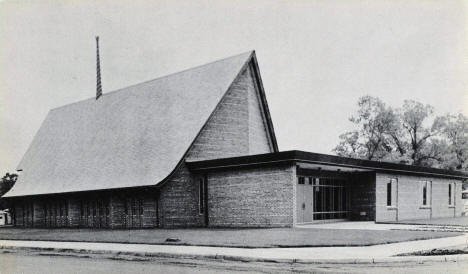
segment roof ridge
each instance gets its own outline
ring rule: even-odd
[[[129,88],[134,87],[141,85],[158,80],[169,77],[173,76],[195,69],[214,64],[220,62],[225,61],[225,60],[245,55],[248,53],[250,54],[249,59],[255,51],[256,50],[250,50],[245,52],[238,54],[213,61],[204,64],[174,72],[148,80],[116,89],[102,94],[102,97],[122,91]],[[60,106],[50,109],[50,111],[52,111],[65,107],[86,101],[91,100],[95,100],[95,96],[89,98],[80,100],[75,102]]]

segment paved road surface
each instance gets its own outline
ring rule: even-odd
[[[82,258],[19,253],[0,254],[0,273],[16,274],[44,273],[52,274],[71,273],[110,273],[114,274],[125,273],[283,273],[287,272],[302,273],[312,272],[317,273],[468,273],[468,261],[454,262],[417,264],[413,263],[404,263],[369,265],[345,265],[335,264],[331,265],[323,264],[318,265],[266,263],[252,263],[213,261],[203,261],[164,259],[157,261],[131,261],[94,258]]]

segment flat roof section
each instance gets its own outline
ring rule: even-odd
[[[199,161],[185,161],[190,170],[205,170],[222,169],[246,166],[271,165],[276,164],[296,162],[310,163],[327,166],[343,167],[362,170],[410,174],[422,176],[427,176],[460,179],[464,180],[468,178],[468,173],[457,171],[417,166],[378,161],[374,161],[351,158],[295,150],[272,153],[243,156]]]

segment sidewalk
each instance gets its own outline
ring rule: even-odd
[[[350,262],[369,263],[380,262],[413,261],[468,260],[468,254],[461,255],[439,256],[404,257],[391,257],[398,254],[438,248],[443,248],[468,244],[468,234],[460,236],[427,240],[414,241],[380,245],[357,247],[327,247],[305,248],[257,248],[253,249],[243,248],[234,248],[212,247],[133,244],[103,243],[68,242],[38,241],[24,241],[0,240],[0,249],[30,249],[61,252],[91,253],[124,254],[151,257],[186,257],[220,259],[248,261],[306,262],[315,263]]]

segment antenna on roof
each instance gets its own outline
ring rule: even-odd
[[[99,36],[96,36],[96,49],[97,47],[96,54],[96,71],[97,75],[96,90],[96,100],[99,99],[100,96],[102,96],[101,76],[100,73],[100,66],[99,47]]]

